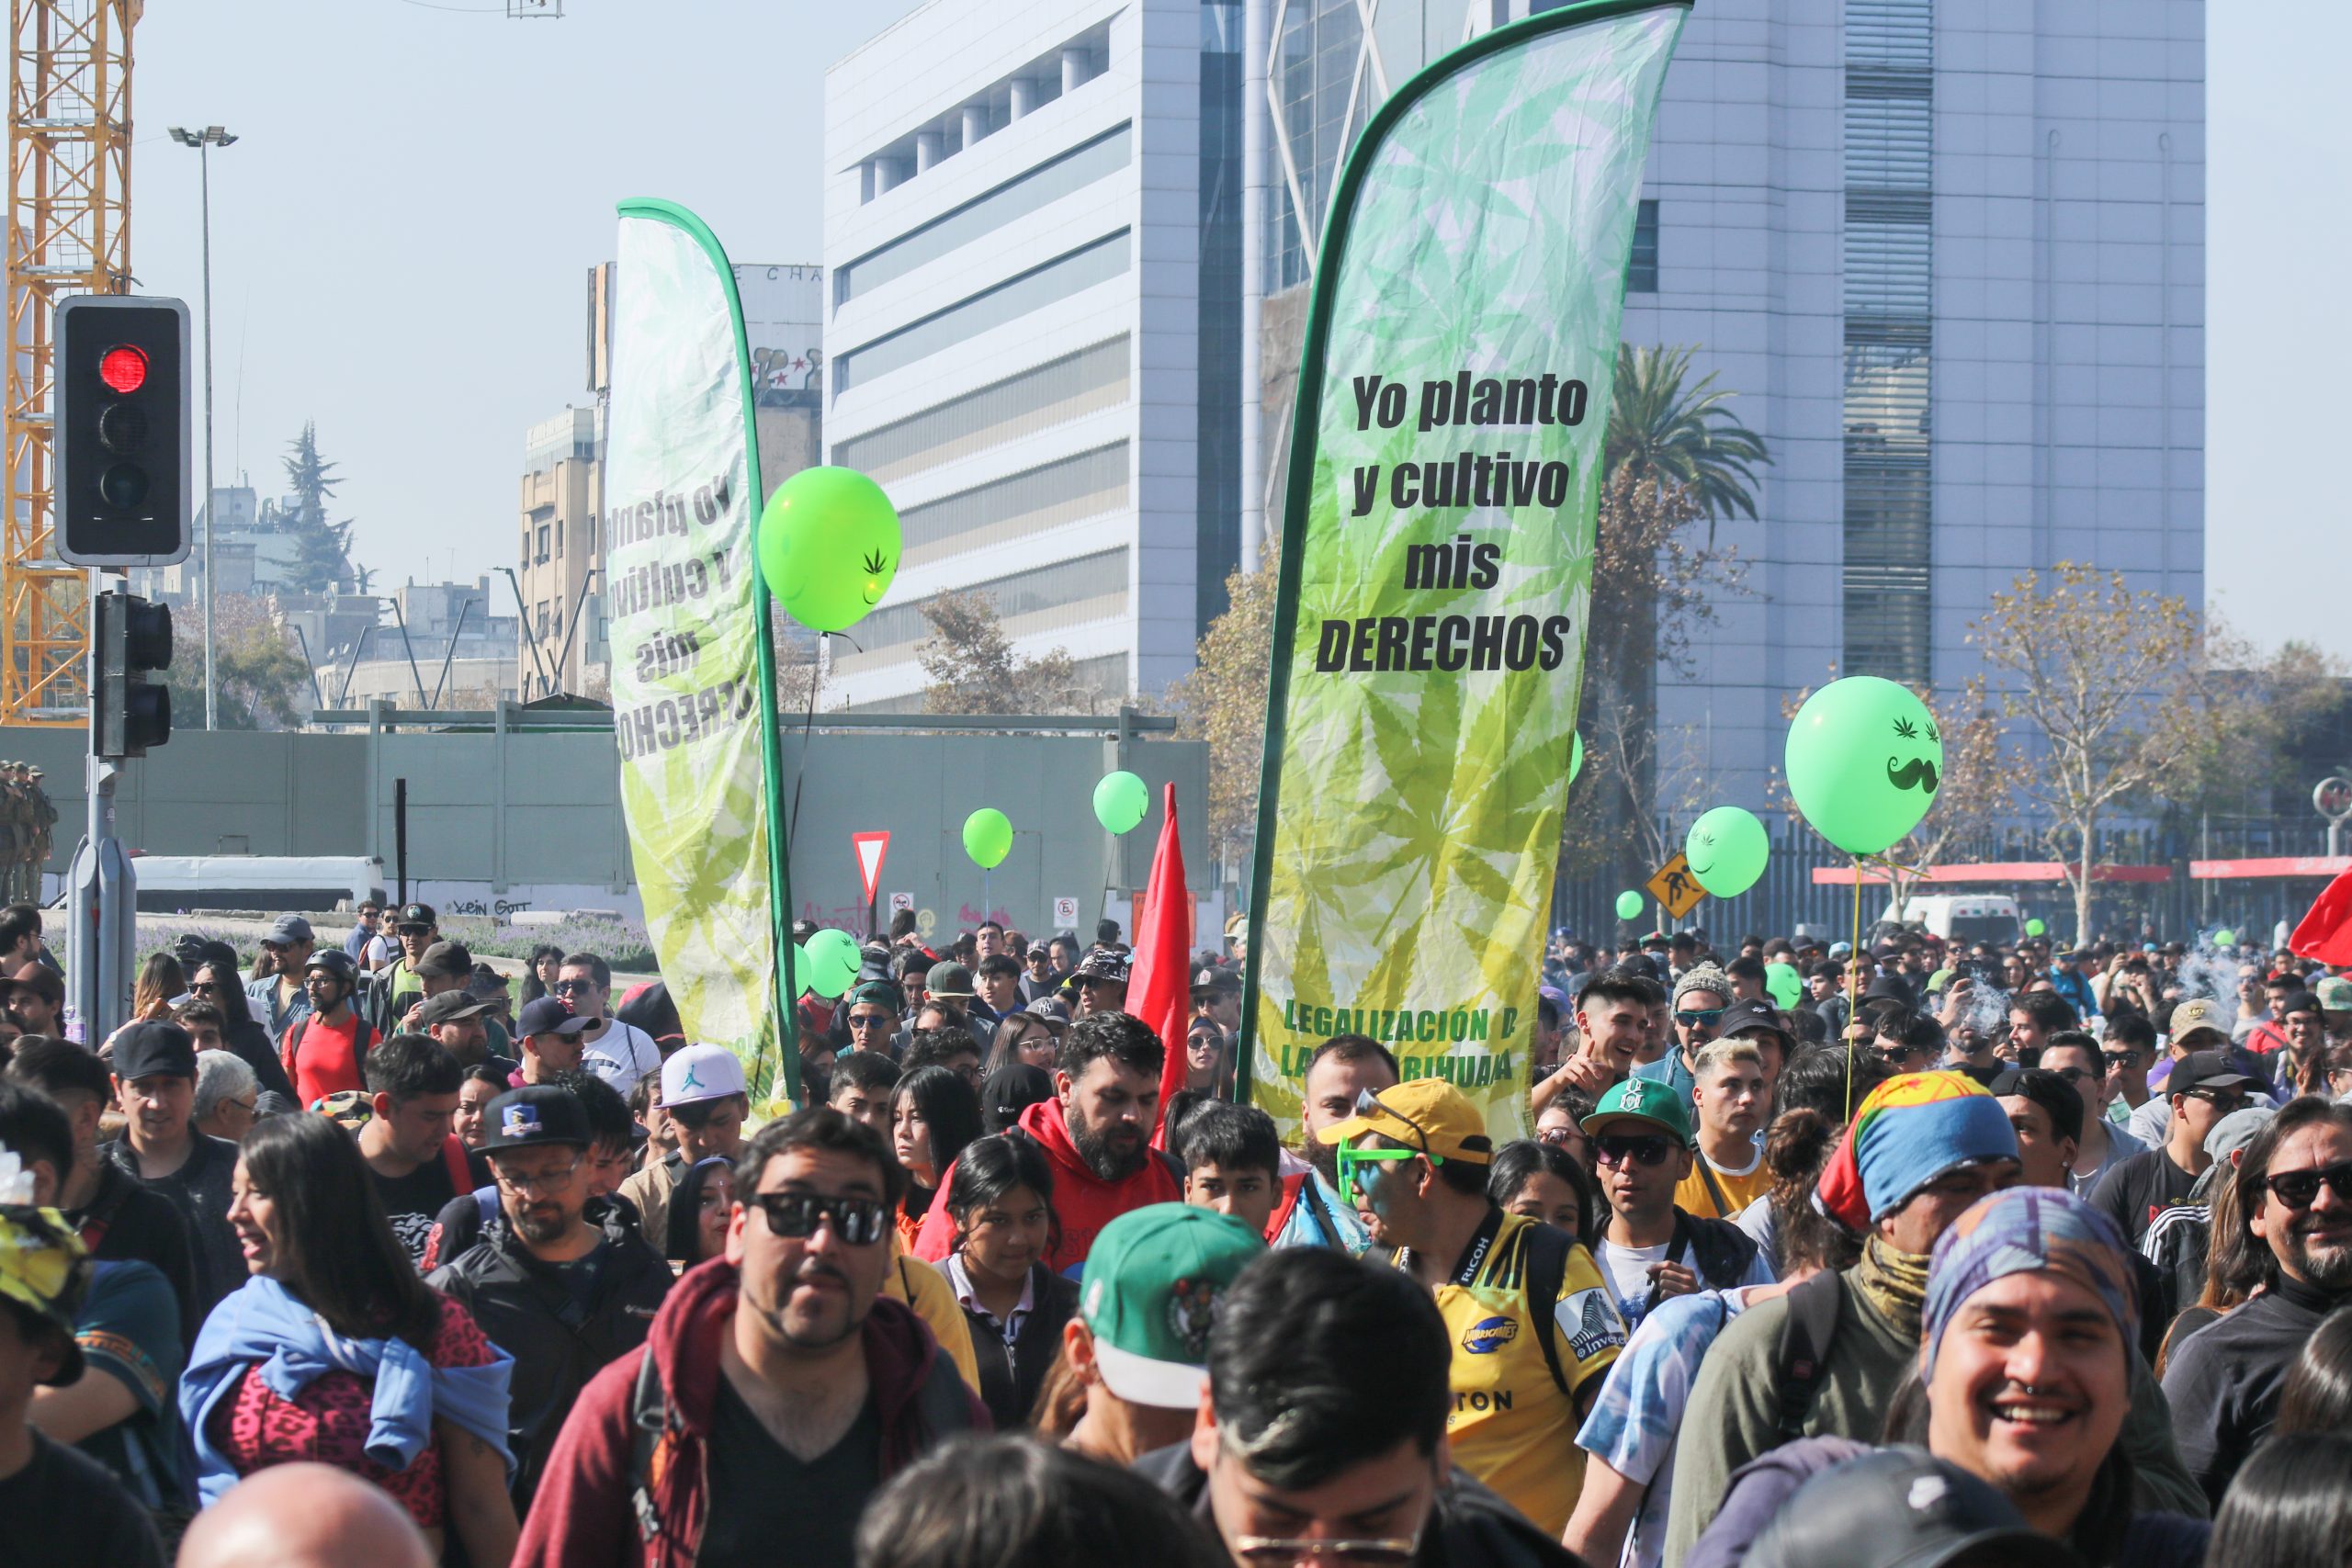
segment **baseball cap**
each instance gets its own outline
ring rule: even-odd
[[[1718,1024],[1717,1032],[1720,1037],[1729,1038],[1749,1030],[1766,1030],[1779,1036],[1785,1047],[1789,1037],[1777,1010],[1767,1003],[1750,1000],[1735,1003],[1726,1009]]]
[[[747,1093],[745,1075],[740,1060],[725,1046],[698,1043],[677,1051],[662,1064],[662,1105],[670,1107],[726,1098]]]
[[[1261,1238],[1243,1222],[1208,1209],[1162,1202],[1131,1211],[1106,1224],[1091,1244],[1080,1282],[1080,1314],[1093,1336],[1095,1361],[1111,1393],[1127,1403],[1168,1409],[1195,1409],[1207,1378],[1208,1340],[1225,1292],[1246,1266],[1267,1250]]]
[[[314,941],[314,934],[311,924],[301,914],[283,913],[277,917],[269,930],[261,940],[265,942],[271,942],[282,944]]]
[[[1089,951],[1073,972],[1072,977],[1079,980],[1092,979],[1123,985],[1128,983],[1130,973],[1130,961],[1127,955],[1107,948],[1099,946]]]
[[[548,1145],[587,1146],[593,1140],[586,1111],[571,1090],[550,1085],[532,1085],[507,1090],[492,1100],[484,1109],[482,1153],[492,1154]]]
[[[1830,944],[1827,950],[1827,956],[1832,959],[1843,959],[1850,956],[1854,951],[1850,942],[1839,941]]]
[[[2188,1035],[2199,1030],[2211,1030],[2227,1038],[2231,1032],[2231,1021],[2219,1000],[2208,998],[2199,998],[2184,1001],[2177,1006],[2171,1017],[2168,1036],[2169,1043],[2177,1044]]]
[[[1195,998],[1204,994],[1227,993],[1238,994],[1244,987],[1238,971],[1226,965],[1204,965],[1193,974],[1191,988]]]
[[[1419,1078],[1359,1096],[1356,1115],[1319,1132],[1321,1143],[1338,1145],[1369,1132],[1442,1159],[1457,1159],[1475,1164],[1491,1164],[1493,1145],[1480,1112],[1463,1093],[1445,1078]]]
[[[551,997],[542,997],[526,1004],[518,1017],[515,1032],[518,1038],[544,1034],[575,1035],[588,1028],[587,1021],[573,1014],[561,999]]]
[[[85,1368],[74,1321],[95,1273],[80,1235],[56,1209],[13,1202],[0,1205],[0,1293],[35,1315],[56,1331],[61,1364],[44,1382],[52,1386],[67,1386],[77,1381]]]
[[[2352,1010],[2352,981],[2339,976],[2320,978],[2312,988],[2323,1010],[2333,1012]]]
[[[195,1078],[198,1070],[193,1041],[187,1031],[176,1023],[159,1021],[134,1021],[115,1035],[112,1051],[112,1071],[122,1083],[154,1075],[169,1075]]]
[[[418,1023],[427,1029],[442,1023],[481,1015],[490,1010],[491,1004],[470,995],[464,988],[440,993],[423,1001],[418,1008]]]
[[[847,1007],[859,1003],[887,1007],[896,1013],[904,1008],[904,995],[901,987],[886,979],[875,979],[859,984],[850,992],[842,1004],[845,1017]]]
[[[2220,1118],[2209,1133],[2203,1145],[2209,1156],[2218,1163],[2226,1163],[2235,1152],[2244,1149],[2277,1112],[2269,1106],[2247,1106]]]
[[[28,962],[17,970],[15,975],[0,981],[0,996],[16,987],[22,987],[32,991],[52,1005],[62,1005],[64,998],[63,983],[55,974],[38,962]]]
[[[2234,1071],[2217,1051],[2195,1051],[2174,1065],[2163,1090],[2167,1098],[2186,1094],[2201,1088],[2223,1090],[2246,1088],[2256,1082],[2252,1077]]]
[[[392,922],[395,929],[407,926],[437,927],[437,914],[432,906],[419,902],[402,904],[396,911]]]
[[[2081,1561],[2065,1542],[2032,1530],[2008,1499],[1984,1480],[1920,1448],[1905,1446],[1870,1451],[1815,1476],[1795,1490],[1755,1539],[1744,1559],[1750,1568],[1937,1568],[1960,1562],[1999,1562],[2010,1568],[2063,1568]]]
[[[925,990],[930,997],[947,999],[969,999],[974,997],[973,979],[970,970],[964,964],[951,961],[938,964],[930,968],[925,978]]]
[[[470,980],[474,963],[469,950],[459,942],[441,941],[428,946],[413,966],[413,973],[420,978],[462,978]]]
[[[1628,1077],[1605,1093],[1592,1112],[1579,1125],[1588,1135],[1596,1135],[1611,1123],[1631,1121],[1645,1123],[1666,1132],[1679,1143],[1689,1143],[1692,1135],[1688,1112],[1679,1095],[1668,1084],[1657,1080]]]

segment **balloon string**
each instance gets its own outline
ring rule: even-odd
[[[1850,1122],[1853,1112],[1854,1060],[1856,1049],[1852,1025],[1858,1013],[1857,987],[1861,958],[1860,951],[1862,882],[1862,857],[1858,855],[1854,862],[1852,925],[1848,968],[1845,978],[1849,1003],[1846,1031],[1847,1063],[1846,1119]]]
[[[814,709],[819,683],[818,673],[826,666],[825,649],[820,646],[819,661],[809,671],[809,693],[803,731],[803,742],[796,770],[792,805],[788,817],[786,835],[786,856],[797,839],[797,823],[809,747],[812,739]],[[822,633],[820,639],[831,637],[831,633]]]

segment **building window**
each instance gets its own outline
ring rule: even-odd
[[[1047,528],[1122,511],[1128,505],[1129,450],[1122,441],[907,509],[901,515],[902,539],[910,554],[941,545],[956,551],[1020,538]]]
[[[1009,636],[1081,624],[1089,620],[1125,614],[1129,569],[1127,548],[1119,548],[968,585],[969,589],[983,595],[1005,620],[1058,610],[1069,612],[1066,616],[1046,618],[1039,625],[1009,628]],[[923,600],[876,610],[857,625],[860,642],[865,651],[917,643],[931,634],[922,614]]]
[[[541,601],[536,605],[536,635],[544,639],[548,635],[548,619],[547,602]]]
[[[1129,391],[1130,340],[1124,334],[975,390],[835,446],[831,460],[885,482],[982,451],[1126,400]]]
[[[837,389],[918,363],[922,359],[1125,274],[1130,266],[1130,232],[1125,230],[997,285],[932,315],[837,356],[833,364]]]
[[[561,558],[564,553],[564,525],[560,517],[554,525],[554,554],[557,558]]]
[[[541,525],[537,531],[537,561],[542,564],[549,559],[550,530],[547,525]]]
[[[1636,220],[1627,270],[1626,291],[1630,293],[1656,293],[1658,289],[1658,199],[1645,197],[1638,202]]]
[[[839,305],[1001,229],[1129,165],[1134,137],[1130,127],[1124,125],[1087,143],[1058,155],[939,218],[836,269],[834,276],[835,303]]]

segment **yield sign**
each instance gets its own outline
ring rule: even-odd
[[[871,907],[876,899],[881,868],[886,855],[890,834],[887,830],[865,832],[854,832],[851,836],[861,874],[865,902]]]

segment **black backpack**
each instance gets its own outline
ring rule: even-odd
[[[1787,1305],[1776,1348],[1779,1439],[1784,1443],[1804,1437],[1804,1427],[1826,1373],[1826,1359],[1836,1336],[1842,1307],[1842,1289],[1838,1273],[1826,1269],[1793,1286],[1783,1298]]]

